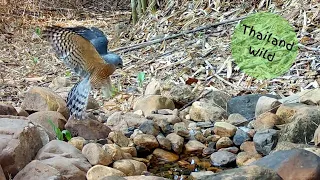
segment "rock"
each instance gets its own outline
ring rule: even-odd
[[[320,148],[314,147],[307,147],[309,148],[304,148],[304,150],[311,152],[315,154],[320,157]]]
[[[237,126],[246,125],[249,121],[244,117],[240,114],[238,113],[233,113],[235,114],[231,114],[227,117],[229,118],[224,122]]]
[[[276,113],[276,112],[278,108],[281,104],[278,100],[278,99],[265,96],[263,96],[259,98],[256,105],[255,114],[256,117],[262,114],[267,112],[272,113]]]
[[[300,95],[300,102],[305,104],[312,105],[320,105],[320,88],[316,88],[318,89],[312,89],[306,90],[300,93],[303,95]]]
[[[82,150],[82,154],[87,158],[91,165],[96,165],[98,164],[105,165],[107,166],[113,162],[112,159],[111,155],[107,153],[108,152],[104,150],[101,145],[94,143],[90,143],[86,145],[85,145]]]
[[[316,127],[315,124],[320,124],[320,110],[318,106],[309,106],[307,107],[303,107],[296,111],[296,112],[292,118],[292,122],[287,124],[280,130],[280,134],[279,141],[287,141],[295,143],[304,143],[309,142],[313,139],[315,130],[317,129],[317,125]]]
[[[203,135],[205,137],[207,137],[213,134],[213,128],[208,128],[206,129],[202,129]]]
[[[174,123],[173,130],[174,128],[174,133],[175,133],[183,137],[190,137],[189,131],[188,131],[187,127],[186,127],[184,122],[180,122],[175,124]]]
[[[25,119],[18,119],[0,118],[0,165],[8,178],[9,173],[12,177],[14,176],[35,157],[38,150],[42,147],[45,142],[42,139],[42,137],[45,138],[44,135],[49,136],[45,134],[45,132],[43,136],[39,128],[30,123]]]
[[[232,140],[230,138],[226,137],[223,137],[219,139],[216,144],[216,149],[218,150],[222,148],[227,148],[232,146],[233,144]]]
[[[145,116],[144,115],[142,110],[136,110],[138,111],[134,111],[134,114],[141,116]]]
[[[52,90],[63,99],[66,100],[67,100],[68,94],[72,88],[72,86],[68,86],[70,87],[63,87],[51,89]]]
[[[110,132],[108,138],[109,136],[109,140],[110,138],[113,142],[121,147],[126,147],[128,146],[130,141],[122,132],[118,131],[113,131],[115,132]]]
[[[180,111],[179,110],[179,115],[180,119],[187,119],[186,116],[190,114],[189,113],[191,107],[189,106],[184,109]]]
[[[114,162],[113,164],[113,168],[118,170],[122,172],[127,176],[130,176],[135,175],[135,167],[129,160],[123,159],[124,160],[119,160]]]
[[[132,159],[133,158],[131,154],[129,153],[124,152],[123,159]]]
[[[126,175],[122,172],[116,169],[109,167],[101,165],[96,165],[89,169],[86,176],[87,180],[97,180],[104,177],[109,176],[119,176],[121,177]]]
[[[316,146],[320,147],[320,126],[318,126],[318,127],[315,131],[313,140],[315,144],[315,146]]]
[[[256,153],[252,154],[252,153],[245,152],[241,152],[237,155],[236,159],[236,163],[238,166],[242,166],[251,164],[253,162],[263,157],[260,154]]]
[[[163,150],[159,148],[158,148],[154,150],[153,153],[153,154],[158,160],[163,161],[168,163],[169,162],[174,162],[178,160],[179,160],[179,156],[178,155],[168,151]]]
[[[280,141],[282,142],[278,142],[275,148],[274,148],[272,152],[280,151],[281,150],[285,150],[298,149],[309,148],[313,147],[313,146],[306,144],[297,144],[285,141]]]
[[[160,128],[154,121],[150,120],[146,120],[148,121],[144,121],[139,127],[139,131],[140,129],[144,134],[148,134],[151,135],[156,136],[158,135],[160,131]]]
[[[202,154],[203,149],[207,147],[206,146],[200,142],[196,140],[189,140],[185,145],[185,154]]]
[[[149,119],[150,119],[157,123],[160,121],[164,120],[171,124],[174,124],[182,121],[181,120],[179,117],[180,116],[174,115],[170,115],[172,114],[167,115],[159,114],[150,114],[145,117]],[[158,111],[160,111],[159,109]]]
[[[121,112],[116,112],[114,113],[108,117],[107,121],[105,124],[113,130],[111,131],[120,131],[125,132],[131,127],[138,127],[145,121],[147,121],[147,119],[141,116],[134,113],[129,112],[124,114]]]
[[[198,172],[191,172],[190,176],[194,179],[199,179],[204,176],[209,175],[211,175],[215,173],[211,171],[200,171]]]
[[[163,83],[160,88],[162,96],[167,97],[173,100],[173,101],[178,107],[179,108],[196,98],[196,93],[192,91],[192,89],[189,85],[183,84],[181,84],[177,85],[171,82],[167,83]]]
[[[242,143],[240,147],[240,150],[251,154],[255,154],[258,153],[255,148],[254,142],[252,141],[247,141],[243,143]]]
[[[98,179],[101,180],[128,180],[126,178],[118,176],[105,176],[105,177]],[[131,176],[126,176],[129,177],[133,177]]]
[[[134,111],[138,110],[142,110],[146,116],[153,113],[151,112],[153,111],[161,109],[172,109],[172,111],[175,107],[175,106],[172,100],[166,97],[159,95],[149,95],[145,97],[143,97],[141,98],[136,101],[133,107]]]
[[[215,152],[215,149],[213,148],[207,147],[203,149],[202,155],[205,156],[211,155],[211,154]]]
[[[174,133],[170,133],[172,134],[169,134],[165,137],[168,139],[169,139],[172,145],[172,150],[178,154],[180,154],[182,152],[184,143],[184,139],[180,136]]]
[[[169,180],[169,179],[161,177],[153,176],[146,176],[142,175],[140,176],[128,176],[124,178],[127,180]]]
[[[65,123],[65,128],[70,131],[73,136],[80,136],[88,140],[103,139],[107,138],[111,130],[110,128],[106,126],[102,123],[96,120],[87,119],[82,121],[77,120],[73,118],[71,120],[70,118],[66,124]]]
[[[44,179],[63,179],[63,177],[61,176],[59,171],[53,167],[50,166],[50,165],[40,162],[42,161],[37,160],[33,160],[28,164],[15,176],[13,180],[25,180]],[[1,180],[5,180],[6,179],[1,179],[0,177]]]
[[[233,141],[236,146],[239,146],[246,141],[249,141],[251,139],[249,135],[247,134],[249,133],[247,133],[240,128],[238,129],[237,129],[236,133],[233,138]]]
[[[234,147],[222,148],[217,151],[226,151],[230,152],[234,154],[237,154],[239,150],[239,148],[232,146]]]
[[[86,142],[86,140],[84,138],[80,137],[73,137],[67,142],[72,145],[81,151],[82,151],[83,148]]]
[[[160,148],[167,150],[169,150],[170,152],[171,148],[172,145],[170,140],[166,138],[162,135],[160,135],[160,134],[156,137],[158,142],[159,142]]]
[[[53,124],[61,130],[65,128],[64,127],[67,121],[64,116],[60,113],[56,111],[39,111],[41,112],[36,112],[28,116],[28,118],[33,124],[41,126],[47,133],[52,141],[52,139],[56,139],[56,134],[52,126],[49,121],[50,120],[51,120]]]
[[[160,128],[164,134],[168,134],[173,132],[173,126],[166,120],[160,119],[162,120],[157,120],[156,123]]]
[[[212,122],[208,121],[204,122],[196,122],[196,126],[203,129],[204,128],[210,128],[214,127],[214,124]]]
[[[199,101],[201,101],[205,102],[211,105],[211,106],[222,107],[224,109],[226,109],[226,105],[227,103],[231,98],[231,96],[225,92],[221,91],[214,90],[208,94]]]
[[[193,139],[194,139],[203,143],[207,142],[206,141],[206,139],[201,131],[196,131],[194,135],[194,138],[188,138],[192,140]],[[190,134],[192,134],[191,132]]]
[[[215,134],[220,136],[223,137],[231,137],[236,133],[237,129],[237,127],[231,124],[224,122],[217,122],[214,124],[214,128],[213,130]]]
[[[15,108],[18,113],[18,116],[22,116],[27,117],[29,116],[29,113],[25,110],[20,107],[17,107]]]
[[[212,153],[210,157],[211,161],[211,164],[214,166],[227,166],[231,165],[231,166],[235,164],[236,159],[236,155],[232,153],[225,151],[219,151],[221,152],[216,152]]]
[[[135,147],[121,147],[121,149],[124,153],[128,153],[131,154],[132,157],[137,157],[137,151]]]
[[[200,180],[221,180],[234,179],[235,177],[238,179],[249,180],[253,179],[260,180],[283,180],[277,174],[277,173],[267,168],[251,165],[249,166],[245,166],[238,168],[226,170],[219,173],[216,173],[212,175],[204,176],[201,177]]]
[[[293,121],[292,117],[294,116],[299,109],[303,108],[308,107],[307,105],[299,103],[291,103],[289,104],[282,104],[277,110],[276,115],[282,120],[284,124],[289,123]]]
[[[216,142],[222,137],[218,135],[210,135],[212,136],[208,136],[206,139],[206,141],[211,142]]]
[[[135,129],[131,135],[130,138],[133,139],[139,134],[143,134],[143,132],[138,129]]]
[[[179,114],[179,113],[178,109],[170,110],[172,109],[160,109],[155,111],[156,114],[167,115],[173,115],[178,116]]]
[[[142,162],[136,161],[138,160],[128,159],[128,161],[129,161],[134,165],[135,169],[135,173],[136,175],[140,175],[144,172],[147,171],[147,166]]]
[[[161,86],[160,82],[155,79],[152,79],[150,83],[147,86],[145,90],[145,91],[144,95],[159,95],[161,94],[160,89],[160,84]]]
[[[32,87],[26,92],[24,101],[23,102],[21,106],[21,108],[26,110],[29,111],[56,111],[60,112],[67,120],[69,117],[69,111],[66,105],[66,102],[58,95],[49,89],[41,87]]]
[[[153,135],[145,134],[137,134],[139,135],[135,136],[133,140],[136,145],[145,148],[143,149],[151,150],[156,148],[160,145],[159,144],[157,140]]]
[[[0,180],[6,180],[6,176],[4,174],[2,167],[0,165]]]
[[[278,100],[280,103],[285,104],[299,103],[300,102],[300,98],[301,94],[300,93],[302,92],[297,92],[299,93],[288,95],[290,96],[284,97],[283,98]]]
[[[98,110],[100,106],[96,100],[89,96],[87,105],[86,109]]]
[[[247,132],[251,138],[253,138],[256,132],[257,131],[253,129],[249,129]]]
[[[214,121],[221,120],[225,118],[226,118],[226,114],[225,110],[219,107],[213,106],[211,104],[203,102],[197,101],[192,104],[192,105],[189,112],[191,119],[195,121]]]
[[[257,165],[261,167],[265,167],[273,170],[277,172],[279,176],[285,179],[305,180],[306,179],[320,179],[320,157],[308,151],[300,149],[291,149],[293,150],[278,151],[262,158],[252,163],[253,165]]]
[[[55,77],[49,85],[49,88],[52,89],[56,89],[64,87],[66,87],[70,86],[70,79],[66,77],[56,77],[56,79]]]
[[[270,129],[274,128],[275,125],[279,125],[283,124],[283,122],[277,115],[270,112],[266,112],[258,116],[256,120],[252,121],[249,123],[251,127],[252,127],[256,130]]]
[[[7,115],[18,116],[18,112],[16,110],[11,104],[7,104],[0,102],[0,115]]]
[[[111,155],[113,160],[116,161],[122,159],[123,159],[124,155],[124,153],[118,145],[114,144],[106,144],[102,147],[106,152],[107,150],[107,153]]]
[[[231,114],[236,113],[240,114],[248,120],[250,121],[251,120],[255,117],[255,113],[256,105],[260,97],[265,96],[273,98],[278,99],[277,96],[272,95],[268,94],[264,95],[258,94],[248,94],[250,95],[238,96],[233,98],[228,101],[227,106],[228,114]]]
[[[88,171],[91,166],[90,164],[81,152],[81,151],[76,148],[70,144],[67,143],[63,141],[56,140],[52,140],[38,151],[38,153],[35,159],[41,161],[41,163],[45,164],[58,170],[62,179],[85,179],[86,172]],[[32,171],[36,171],[36,168],[35,170]]]
[[[278,133],[276,130],[272,129],[266,129],[268,130],[263,130],[257,131],[253,138],[253,141],[257,152],[263,155],[267,155],[273,150],[276,145],[278,141]]]

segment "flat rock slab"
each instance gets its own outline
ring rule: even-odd
[[[299,180],[312,179],[317,180],[315,179],[320,179],[320,157],[313,153],[302,149],[294,149],[290,150],[278,151],[262,158],[251,164],[256,165],[261,167],[265,167],[273,170],[277,172],[279,176],[286,180],[292,179]]]
[[[250,165],[251,166],[244,166],[240,168],[237,168],[223,171],[212,175],[202,176],[198,179],[203,180],[230,180],[234,179],[241,180],[253,180],[251,179],[260,180],[281,180],[281,177],[278,176],[277,173],[270,169],[269,169],[262,167]]]
[[[237,113],[240,114],[248,120],[250,120],[254,118],[255,116],[255,112],[257,103],[260,97],[265,96],[277,99],[279,99],[277,96],[269,94],[264,95],[258,94],[249,94],[251,95],[247,95],[235,97],[229,100],[227,104],[227,109],[229,114]]]
[[[92,167],[88,161],[80,151],[72,145],[66,142],[57,140],[53,140],[41,148],[35,158],[35,160],[30,163],[17,174],[14,180],[23,180],[46,179],[69,179],[86,180],[86,172]]]

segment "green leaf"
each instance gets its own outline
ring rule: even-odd
[[[41,35],[41,30],[38,26],[35,31],[37,35],[41,36],[39,35]]]
[[[119,90],[116,86],[112,85],[112,87],[111,94],[113,98],[119,91]]]
[[[137,79],[140,87],[142,87],[143,82],[145,79],[145,73],[143,72],[139,72],[138,75]]]
[[[68,141],[72,138],[71,132],[70,134],[70,131],[67,130],[63,130],[62,133],[62,135],[63,133]]]
[[[55,126],[53,122],[51,122],[53,121],[49,119],[48,121],[51,126],[52,126],[54,131],[56,135],[58,140],[63,140],[63,134],[59,128]]]
[[[67,77],[70,77],[71,75],[71,73],[68,69],[65,73],[66,78]]]
[[[38,63],[39,59],[37,57],[33,57],[33,63],[36,64]]]

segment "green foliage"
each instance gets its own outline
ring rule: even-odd
[[[66,78],[67,77],[71,77],[71,71],[67,70],[65,73]]]
[[[68,141],[72,138],[72,136],[70,132],[71,131],[66,130],[63,130],[62,133]]]
[[[137,82],[138,80],[139,87],[142,87],[143,83],[145,79],[145,73],[143,72],[139,72],[137,78]]]
[[[33,57],[33,63],[36,64],[40,61],[39,60],[38,57]]]
[[[41,30],[38,26],[35,31],[38,36],[42,35],[41,34]]]
[[[116,86],[112,85],[112,89],[111,92],[113,98],[119,91],[119,90]]]
[[[197,33],[198,38],[202,38],[204,36],[204,32],[201,32]]]
[[[58,127],[54,126],[56,125],[52,122],[53,121],[49,119],[48,121],[50,125],[51,125],[57,137],[57,139],[63,141],[64,139],[64,137],[69,141],[72,137],[71,133],[67,130],[65,130],[61,131]]]

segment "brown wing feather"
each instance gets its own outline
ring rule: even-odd
[[[62,60],[69,68],[79,75],[83,76],[88,73],[92,73],[97,64],[104,63],[103,59],[101,57],[93,45],[89,41],[77,34],[65,28],[60,27],[56,26],[45,27],[47,28],[43,32],[43,38],[49,41],[55,51],[58,58]]]

